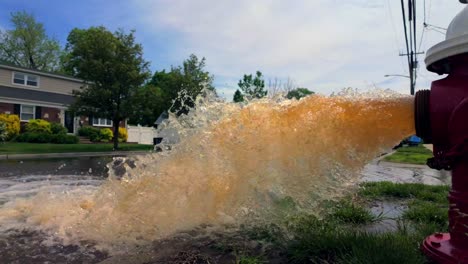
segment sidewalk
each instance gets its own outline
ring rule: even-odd
[[[31,154],[0,154],[0,160],[7,160],[30,159],[37,159],[58,158],[64,158],[85,157],[108,156],[121,156],[140,155],[144,155],[154,153],[150,151],[116,151],[114,152],[87,152],[65,153],[61,153]]]

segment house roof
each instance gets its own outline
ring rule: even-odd
[[[157,119],[154,124],[158,124],[157,125],[161,124],[164,120],[168,119],[169,115],[168,115],[167,111],[164,111]]]
[[[2,61],[1,63],[0,61],[0,69],[6,69],[13,70],[30,73],[38,75],[46,76],[61,79],[77,82],[83,82],[83,80],[68,75],[43,71],[28,68],[14,65],[12,64],[6,63]]]

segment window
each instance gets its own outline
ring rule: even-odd
[[[38,87],[39,85],[39,77],[34,75],[30,75],[22,73],[14,72],[13,75],[13,83],[15,84],[27,86]]]
[[[103,118],[93,118],[93,125],[98,126],[106,126],[111,127],[113,123],[112,122],[111,120]]]
[[[27,75],[27,84],[25,85],[32,86],[38,86],[38,77],[36,76],[31,76]]]
[[[25,75],[23,74],[18,73],[14,73],[14,79],[13,81],[15,84],[19,84],[24,85],[25,83]]]
[[[21,105],[20,112],[20,117],[21,121],[28,121],[35,118],[35,106],[27,105]]]

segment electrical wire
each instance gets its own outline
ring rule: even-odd
[[[407,52],[407,56],[408,62],[409,71],[411,74],[411,67],[410,52],[408,38],[407,28],[406,23],[406,17],[404,4],[404,0],[401,0],[402,17],[403,21],[404,28],[405,40]]]
[[[387,5],[388,16],[389,16],[392,28],[394,41],[395,42],[395,46],[394,48],[396,49],[397,53],[400,51],[399,46],[400,48],[400,43],[397,32],[394,19],[393,14],[391,9],[390,0],[387,0]],[[404,73],[407,73],[407,70],[404,64],[403,58],[399,57],[401,58],[399,60]]]
[[[423,8],[424,16],[423,14],[424,19],[424,23],[426,23],[426,0],[424,0],[423,4]]]
[[[449,29],[445,28],[442,27],[438,26],[437,26],[427,23],[425,23],[426,26],[430,26],[438,29],[447,31]]]
[[[426,28],[429,30],[431,30],[437,32],[443,35],[446,35],[446,32],[444,32],[438,29],[430,27]]]
[[[416,85],[417,75],[418,62],[417,55],[417,33],[416,28],[417,30],[416,23],[417,19],[416,14],[416,0],[412,0],[411,3],[412,3],[413,19],[413,46],[414,44],[413,51],[412,51],[414,55],[412,69],[413,67],[413,90]],[[414,89],[412,92],[414,93]]]
[[[421,52],[422,42],[423,44],[424,35],[426,31],[426,0],[424,0],[423,5],[423,18],[424,16],[423,24],[423,28],[422,28],[420,40],[418,50],[417,48],[417,52]]]

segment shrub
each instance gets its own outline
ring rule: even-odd
[[[119,128],[118,132],[119,130],[118,138],[119,142],[127,142],[128,137],[128,133],[126,128],[119,127]]]
[[[78,137],[74,135],[60,134],[38,133],[34,132],[27,132],[22,134],[21,134],[14,139],[18,142],[37,143],[43,143],[66,144],[75,144],[79,142],[79,138]]]
[[[79,138],[78,137],[74,135],[60,134],[56,134],[51,136],[51,143],[60,144],[75,144],[79,142]]]
[[[2,142],[6,140],[7,136],[6,124],[2,122],[0,122],[0,142]]]
[[[84,126],[79,129],[78,134],[81,136],[87,137],[93,142],[98,142],[102,139],[101,138],[100,130],[97,128],[89,126]]]
[[[31,119],[25,126],[25,130],[26,132],[35,133],[43,133],[50,134],[52,133],[51,129],[51,125],[48,121],[41,119]]]
[[[68,130],[62,125],[59,123],[51,123],[50,126],[51,126],[51,130],[52,134],[67,134]]]
[[[113,134],[112,130],[108,128],[105,128],[100,130],[100,134],[101,140],[105,141],[109,141],[112,140],[113,136]]]
[[[91,134],[99,134],[99,129],[91,126],[82,126],[78,131],[78,135],[80,136],[87,137],[91,137]]]
[[[0,123],[1,123],[5,124],[6,128],[5,127],[6,135],[5,140],[7,140],[11,139],[19,134],[20,130],[20,121],[18,115],[0,114]]]
[[[17,136],[15,140],[18,142],[38,143],[49,143],[51,140],[52,135],[49,133],[48,133],[26,132]]]
[[[91,133],[89,137],[90,141],[95,142],[100,142],[102,138],[101,139],[101,134],[99,133]]]

